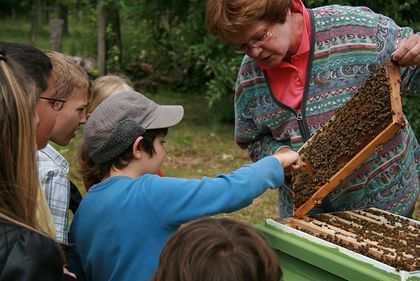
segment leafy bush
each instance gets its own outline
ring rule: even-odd
[[[127,25],[123,29],[131,37],[124,37],[126,70],[133,81],[139,81],[140,88],[151,90],[164,86],[174,90],[201,95],[207,100],[209,106],[217,107],[218,113],[215,117],[216,121],[233,121],[233,93],[237,72],[242,56],[235,54],[232,49],[208,34],[204,24],[204,18],[206,2],[197,0],[168,2],[163,0],[156,1],[127,1],[126,5],[131,8],[125,11]]]

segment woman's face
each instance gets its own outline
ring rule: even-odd
[[[289,57],[294,54],[297,50],[295,50],[296,35],[297,31],[293,31],[292,18],[290,11],[288,11],[284,24],[276,23],[270,23],[265,21],[261,21],[254,24],[243,30],[240,37],[232,43],[238,46],[249,56],[254,59],[259,63],[261,63],[269,67],[275,67],[285,58]]]

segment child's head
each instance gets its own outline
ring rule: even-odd
[[[0,42],[0,48],[7,52],[7,57],[13,59],[15,63],[16,63],[22,67],[26,75],[35,82],[35,85],[37,89],[37,94],[38,96],[47,91],[48,85],[48,80],[52,73],[53,67],[51,62],[49,58],[40,50],[34,47],[29,45],[9,42]]]
[[[128,92],[110,96],[100,103],[92,113],[85,125],[84,130],[84,144],[90,159],[82,168],[83,175],[89,185],[96,183],[109,176],[112,169],[122,169],[129,165],[132,160],[141,157],[147,162],[147,166],[143,167],[144,173],[156,173],[159,169],[165,152],[162,146],[164,141],[165,136],[169,127],[173,126],[180,122],[183,116],[183,110],[182,106],[161,106],[137,92]]]
[[[91,86],[91,97],[86,107],[86,113],[87,119],[96,107],[109,96],[123,92],[127,92],[134,91],[132,87],[130,86],[128,81],[119,76],[113,75],[107,75],[98,78],[94,80]],[[95,175],[100,174],[99,170],[99,166],[95,164],[90,160],[86,147],[82,141],[79,151],[79,165],[80,171],[85,181],[87,190],[93,184],[99,182]],[[104,170],[108,170],[106,167]]]
[[[36,228],[35,210],[38,186],[38,179],[35,158],[36,145],[35,130],[39,122],[35,113],[36,93],[36,88],[35,84],[31,78],[25,75],[24,69],[14,62],[12,58],[7,56],[7,52],[0,47],[0,122],[1,126],[0,139],[0,213],[9,217],[17,221]]]
[[[76,131],[80,125],[86,122],[85,108],[87,104],[89,93],[89,78],[86,72],[78,65],[73,61],[65,56],[61,53],[53,51],[47,51],[46,53],[50,59],[53,65],[53,72],[55,75],[56,98],[66,101],[62,109],[57,114],[56,123],[52,131],[50,139],[55,143],[63,146],[67,145],[74,136]]]
[[[28,77],[34,81],[36,88],[36,94],[38,98],[36,105],[36,111],[39,118],[39,125],[36,131],[37,147],[40,149],[44,148],[47,144],[56,121],[56,112],[62,104],[60,101],[55,100],[55,96],[56,92],[55,87],[55,77],[53,73],[53,67],[51,61],[45,53],[34,47],[29,45],[7,42],[0,42],[0,49],[4,49],[7,54],[7,57],[11,59],[16,63],[21,66]]]
[[[282,275],[276,255],[270,247],[264,237],[251,226],[228,218],[205,218],[196,221],[180,229],[169,239],[161,253],[159,267],[151,281],[244,281],[279,281]]]
[[[93,110],[104,100],[111,95],[123,92],[129,92],[133,91],[133,89],[127,80],[119,76],[113,75],[108,75],[97,78],[93,81],[92,86],[92,98],[89,102],[86,109],[86,112],[89,116]]]

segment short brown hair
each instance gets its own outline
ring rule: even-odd
[[[87,73],[78,65],[72,60],[61,53],[53,51],[47,51],[45,52],[50,59],[53,65],[53,72],[55,76],[56,98],[65,100],[70,97],[73,92],[74,88],[80,88],[85,87],[89,90],[89,78]]]
[[[151,281],[158,281],[253,281],[279,281],[282,275],[276,255],[270,247],[264,237],[251,226],[228,218],[205,218],[196,221],[179,230],[169,239],[161,254],[159,267]]]
[[[276,22],[284,23],[288,11],[292,9],[293,5],[293,0],[208,0],[206,11],[206,25],[209,32],[214,36],[229,43],[242,32],[244,28],[259,21]]]

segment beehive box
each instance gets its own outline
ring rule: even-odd
[[[387,141],[398,132],[404,123],[400,92],[400,76],[399,67],[389,60],[385,65],[377,67],[365,82],[348,102],[336,112],[334,116],[328,123],[306,142],[304,146],[299,150],[299,154],[307,165],[293,175],[294,202],[295,206],[294,217],[302,217],[316,205],[321,203],[324,197],[336,187],[365,161],[373,153],[380,150]]]
[[[282,223],[272,219],[267,219],[265,225],[256,225],[256,228],[262,232],[278,255],[280,264],[284,274],[283,281],[328,280],[353,280],[357,281],[366,280],[405,280],[409,281],[420,280],[419,259],[420,240],[416,238],[420,232],[420,226],[419,222],[396,216],[390,213],[374,209],[362,211],[324,214],[325,218],[304,217],[299,219],[294,218]],[[379,234],[390,229],[394,231],[383,237],[382,242],[377,240]],[[360,229],[361,234],[354,233],[351,228],[360,228],[359,224],[364,226]],[[347,227],[340,226],[331,218],[340,219],[340,224]],[[386,259],[382,261],[378,260],[383,254]],[[410,267],[402,268],[403,263]],[[365,229],[370,231],[364,233]]]

